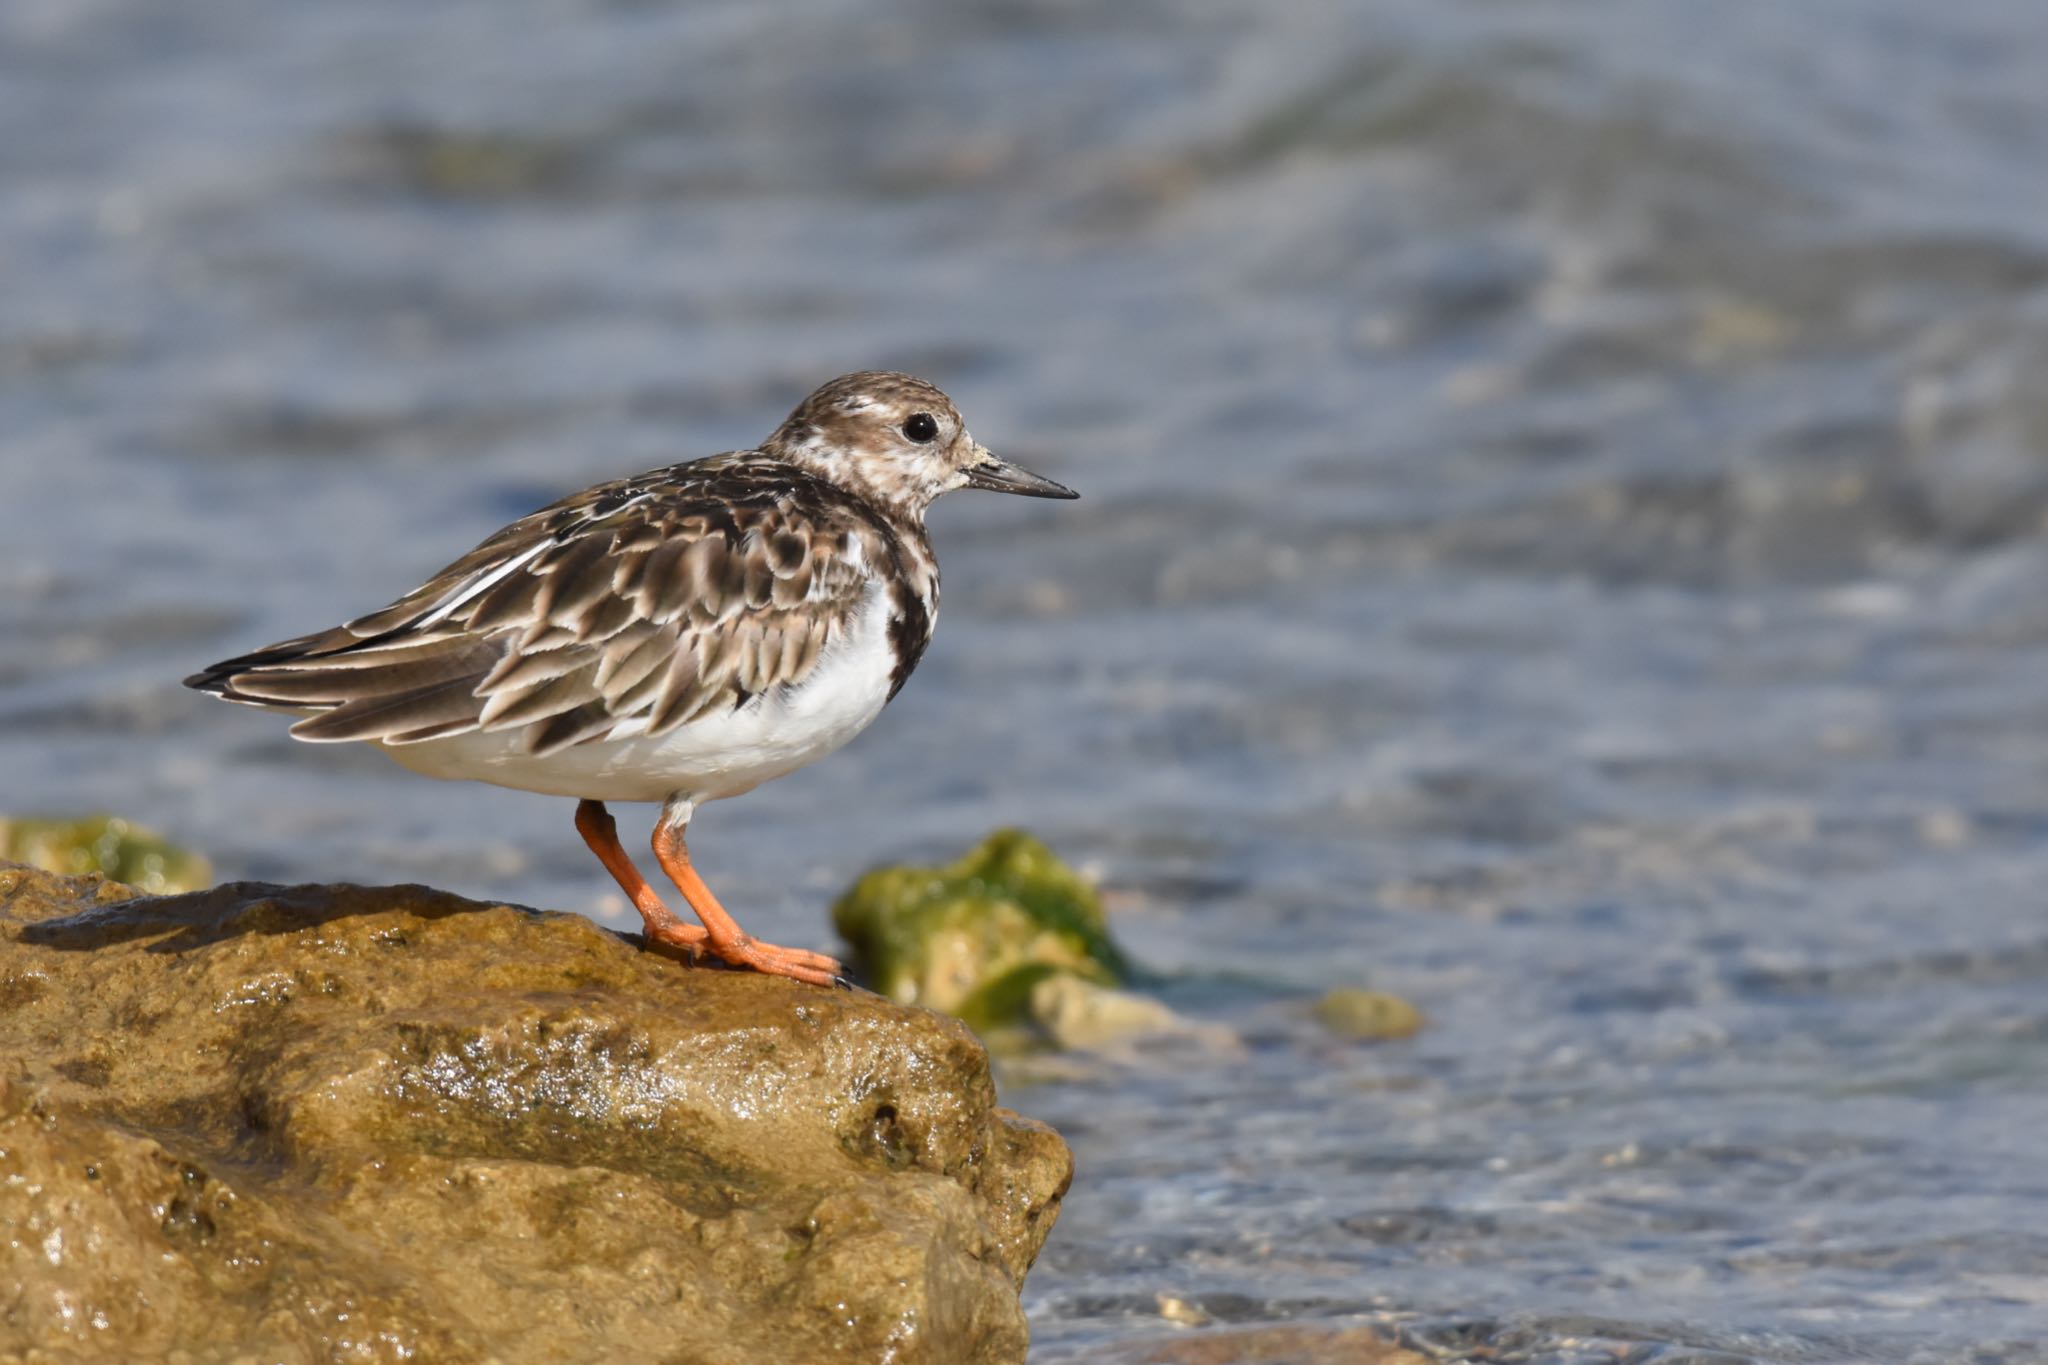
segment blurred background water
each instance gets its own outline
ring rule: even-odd
[[[0,31],[0,809],[121,811],[208,852],[227,876],[406,881],[627,919],[556,800],[419,781],[370,753],[294,745],[278,722],[181,691],[192,667],[380,605],[514,515],[594,480],[755,441],[815,382],[854,367],[905,367],[942,383],[991,447],[1084,490],[1074,506],[960,495],[932,517],[948,588],[943,626],[914,684],[849,751],[693,825],[706,870],[764,937],[822,944],[829,897],[874,860],[951,855],[994,824],[1028,824],[1116,892],[1119,930],[1184,1011],[1234,1027],[1243,1050],[1189,1050],[1007,1080],[1008,1100],[1062,1128],[1080,1177],[1027,1294],[1040,1360],[1116,1360],[1172,1334],[1159,1295],[1214,1323],[1380,1320],[1452,1360],[2048,1361],[2048,113],[2048,25],[2037,0],[1454,0],[673,3],[8,0]],[[1304,1006],[1323,987],[1361,982],[1418,1000],[1432,1022],[1413,1042],[1364,1048],[1325,1039]]]

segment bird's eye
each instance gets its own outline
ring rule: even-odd
[[[903,422],[901,430],[908,439],[921,444],[930,442],[937,436],[939,429],[937,421],[930,413],[920,412],[912,415]]]

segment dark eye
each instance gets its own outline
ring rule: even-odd
[[[906,419],[901,426],[901,431],[911,441],[919,443],[928,443],[937,437],[939,429],[936,419],[929,413],[919,412]]]

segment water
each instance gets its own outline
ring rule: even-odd
[[[1377,1321],[1452,1359],[2048,1361],[2048,691],[2048,32],[2031,0],[1649,0],[951,4],[367,3],[344,6],[21,0],[0,8],[0,775],[0,809],[117,809],[207,851],[235,877],[403,880],[626,918],[557,801],[418,781],[370,754],[293,745],[277,723],[179,690],[196,665],[381,604],[512,516],[595,479],[756,440],[818,379],[881,364],[937,378],[994,448],[1085,492],[1073,506],[961,495],[935,512],[946,615],[919,677],[877,726],[835,760],[701,817],[700,862],[762,935],[819,944],[829,896],[872,860],[949,855],[995,824],[1025,823],[1100,873],[1173,1002],[1243,1041],[1009,1075],[1010,1101],[1059,1125],[1079,1156],[1077,1188],[1026,1293],[1043,1361],[1115,1359],[1175,1334],[1162,1293],[1221,1323]],[[1431,1025],[1410,1044],[1337,1045],[1307,1020],[1317,991],[1364,982],[1416,999]]]

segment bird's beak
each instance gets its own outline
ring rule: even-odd
[[[1080,495],[1058,483],[1000,459],[982,447],[978,452],[977,462],[969,466],[966,472],[966,486],[993,491],[1035,497],[1076,500]]]

